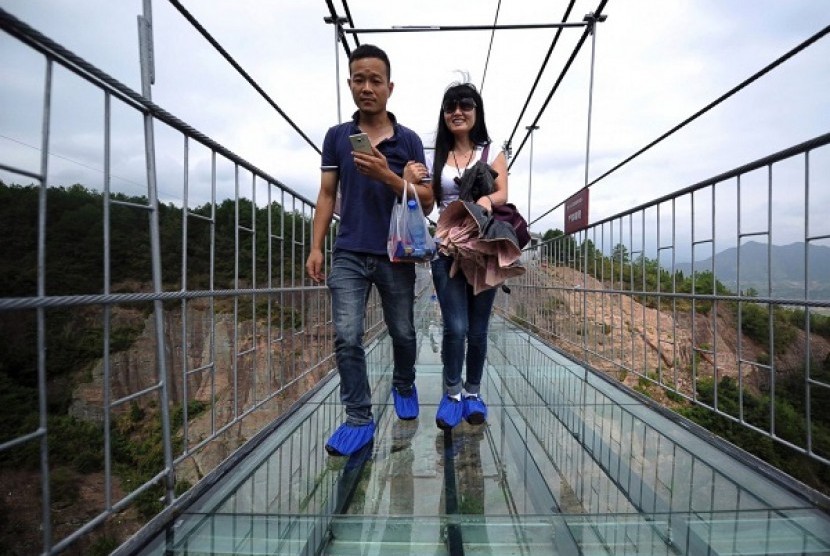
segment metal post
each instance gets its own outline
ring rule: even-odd
[[[342,25],[348,21],[346,17],[324,17],[324,21],[329,24],[333,24],[335,40],[334,39],[335,61],[336,98],[337,100],[337,119],[338,123],[342,123],[341,108],[340,81],[339,47],[340,38],[342,34]]]
[[[164,308],[162,300],[159,298],[154,301],[154,313],[156,344],[157,370],[160,389],[159,393],[165,470],[165,500],[167,505],[171,504],[175,498],[174,485],[174,475],[169,407],[169,400],[164,327]],[[150,237],[153,291],[157,296],[163,292],[161,272],[161,255],[158,192],[155,161],[153,115],[145,110],[143,117],[144,125],[148,195],[148,205],[150,209]],[[152,0],[143,0],[143,15],[138,15],[138,24],[142,86],[142,96],[151,101],[151,86],[154,82],[154,66],[152,32]]]
[[[533,139],[534,135],[534,131],[539,129],[539,126],[536,125],[526,126],[526,128],[530,134],[530,148],[529,171],[528,203],[526,219],[529,223],[531,220],[531,202],[532,182],[533,160],[533,147],[534,143]]]
[[[49,430],[47,397],[46,346],[46,309],[39,306],[36,310],[37,344],[37,364],[38,404],[40,444],[41,500],[42,536],[44,548],[51,549],[53,540],[51,503],[50,470],[48,436]],[[52,121],[53,61],[47,57],[44,80],[43,99],[43,113],[40,158],[38,201],[37,248],[37,296],[41,299],[46,298],[46,252],[48,165]]]
[[[589,23],[592,40],[591,47],[591,59],[589,83],[588,105],[587,128],[586,148],[585,171],[584,183],[586,188],[588,185],[590,146],[591,133],[592,111],[592,102],[595,61],[596,23],[605,21],[608,17],[604,15],[597,17],[591,12],[585,16],[583,20]]]
[[[512,146],[510,140],[506,140],[503,144],[503,151],[505,155],[508,166],[512,157]],[[509,295],[503,295],[504,303],[504,308],[505,314],[509,314]]]

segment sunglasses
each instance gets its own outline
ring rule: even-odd
[[[449,114],[455,112],[458,107],[464,112],[469,112],[474,110],[477,106],[476,102],[472,98],[464,97],[464,98],[453,100],[445,100],[442,106],[444,113]]]

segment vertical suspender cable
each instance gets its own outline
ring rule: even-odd
[[[338,45],[341,39],[342,34],[342,23],[346,21],[345,18],[342,18],[335,16],[323,18],[325,22],[333,24],[334,28],[334,43],[335,65],[335,83],[337,110],[337,122],[342,123],[340,84],[340,69]]]
[[[826,26],[820,31],[763,68],[728,91],[654,140],[588,183],[586,187],[591,187],[636,158],[691,122],[723,102],[761,77],[830,33],[830,26]],[[564,200],[536,218],[537,221],[546,216],[562,205]],[[528,223],[532,224],[536,221]]]
[[[342,122],[341,102],[340,85],[340,70],[338,46],[340,35],[340,27],[338,23],[335,23],[334,27],[335,33],[335,40],[334,44],[335,56],[335,73],[336,85],[337,111],[337,118],[338,124]]]
[[[593,89],[595,64],[596,30],[596,25],[597,21],[604,21],[607,16],[599,16],[599,19],[593,13],[586,15],[586,20],[590,22],[591,44],[591,54],[589,82],[588,101],[587,128],[585,168],[585,175],[584,184],[586,188],[588,184],[591,134],[592,112]]]
[[[530,136],[530,148],[529,171],[528,200],[527,216],[526,217],[528,221],[530,220],[531,204],[532,179],[533,167],[533,158],[534,132],[539,129],[539,125],[532,125],[526,127],[527,130]]]

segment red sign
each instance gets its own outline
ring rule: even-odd
[[[584,188],[566,200],[565,205],[565,233],[570,234],[586,228],[588,224],[589,192],[588,188]]]

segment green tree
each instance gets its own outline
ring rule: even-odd
[[[614,264],[625,264],[630,262],[629,257],[629,253],[627,248],[623,243],[619,243],[614,246],[612,251],[611,258]]]
[[[548,229],[544,234],[542,238],[542,242],[547,242],[553,239],[563,236],[565,234],[559,229]]]

